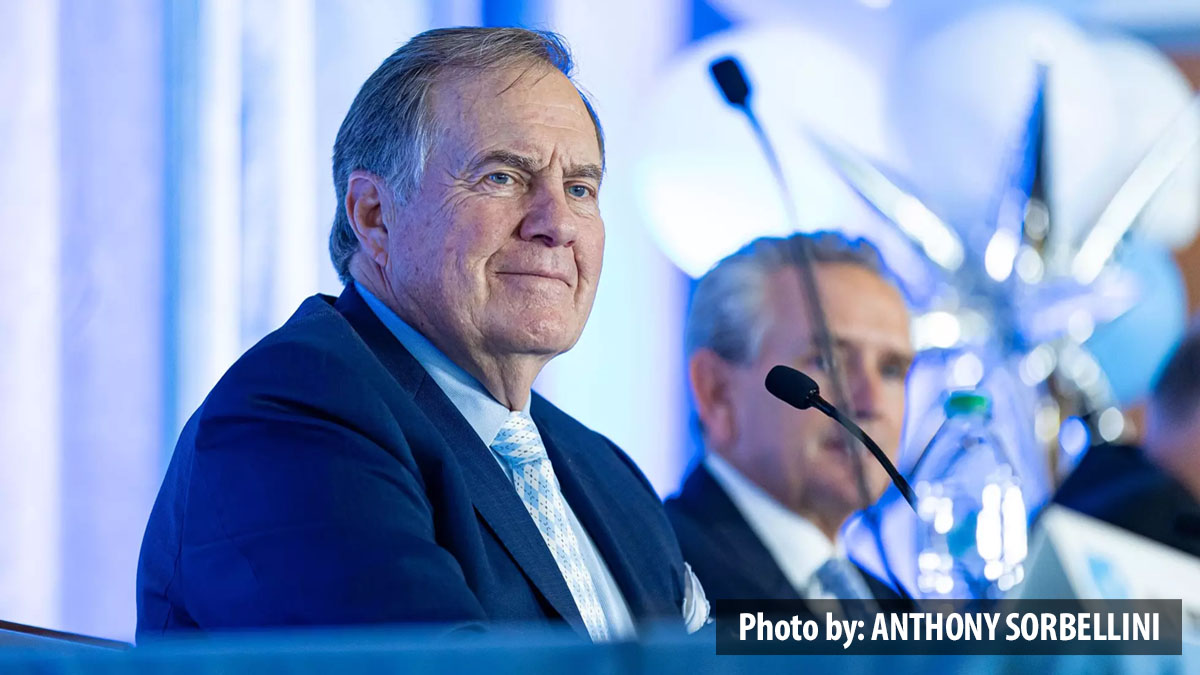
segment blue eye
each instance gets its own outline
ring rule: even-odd
[[[573,196],[579,198],[585,198],[591,195],[592,191],[591,188],[585,185],[573,185],[568,187],[568,192]]]
[[[500,172],[488,174],[485,179],[496,185],[509,185],[513,177],[505,173],[498,173]]]

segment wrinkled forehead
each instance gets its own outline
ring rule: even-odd
[[[438,138],[432,140],[463,146],[462,151],[492,149],[498,145],[517,151],[537,154],[534,136],[544,141],[558,141],[566,145],[565,149],[577,155],[573,160],[600,163],[599,131],[580,93],[568,78],[550,65],[538,62],[528,62],[476,70],[447,70],[440,74],[434,86],[430,88],[428,106]]]
[[[910,333],[911,315],[903,296],[897,287],[874,271],[862,266],[848,263],[817,263],[815,268],[822,306],[829,329],[835,341],[854,346],[911,355],[913,351]],[[810,343],[814,338],[811,315],[799,270],[788,267],[773,276],[771,306],[777,329],[790,334],[793,339]]]

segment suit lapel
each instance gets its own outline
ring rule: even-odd
[[[552,606],[577,630],[586,635],[587,631],[574,600],[550,551],[516,491],[489,450],[433,380],[427,375],[415,395],[416,402],[443,434],[466,473],[473,502],[477,511],[519,566]]]
[[[645,582],[648,577],[644,572],[662,564],[661,557],[649,559],[642,554],[642,547],[623,545],[619,542],[636,542],[643,538],[637,530],[640,520],[634,509],[618,497],[619,491],[603,484],[603,477],[614,473],[614,467],[603,465],[604,460],[611,457],[613,451],[597,442],[576,438],[567,438],[561,429],[549,423],[538,412],[537,397],[532,412],[561,486],[564,497],[594,543],[622,593],[633,617],[663,616],[663,607],[655,606]]]
[[[414,400],[442,436],[464,470],[472,500],[477,512],[521,569],[547,601],[578,633],[588,634],[572,595],[540,533],[515,490],[490,451],[436,383],[382,323],[350,283],[337,302],[338,308],[402,387]]]
[[[757,597],[803,599],[798,590],[794,588],[782,570],[724,490],[701,462],[688,479],[680,495],[690,509],[711,523],[710,530],[720,543],[715,549],[727,552],[730,558],[729,564],[735,568],[754,572],[742,576],[755,579]],[[855,562],[856,566],[873,597],[882,600],[895,600],[904,599],[893,589]]]
[[[738,577],[748,585],[748,597],[800,599],[800,593],[788,580],[777,562],[723,489],[701,462],[688,478],[679,496],[683,506],[697,517],[698,521],[708,524],[707,531],[714,541],[713,553],[724,556],[727,568],[741,571]]]

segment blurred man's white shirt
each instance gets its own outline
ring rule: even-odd
[[[817,570],[833,557],[846,558],[846,551],[840,539],[832,543],[815,524],[783,506],[760,487],[745,477],[724,459],[715,453],[707,452],[704,459],[705,466],[727,495],[772,556],[790,583],[802,597],[809,599],[836,599],[836,596],[823,587],[815,577]],[[858,579],[864,588],[866,582]]]

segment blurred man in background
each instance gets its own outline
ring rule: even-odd
[[[847,412],[893,457],[898,450],[904,416],[906,376],[913,357],[907,306],[898,288],[887,280],[877,250],[862,241],[851,243],[834,233],[760,239],[718,263],[697,285],[685,330],[690,379],[706,451],[677,496],[667,500],[667,510],[684,552],[711,598],[891,598],[895,595],[887,586],[848,560],[837,533],[850,514],[863,506],[854,459],[841,427],[816,411],[798,411],[770,395],[764,387],[765,375],[778,363],[809,373],[831,399],[834,388],[820,352],[800,274],[801,246],[808,249],[837,361],[844,376]],[[868,499],[874,502],[888,485],[886,472],[865,453],[861,456]]]
[[[1200,556],[1200,320],[1194,320],[1157,380],[1147,407],[1147,428],[1142,448],[1128,445],[1106,444],[1091,448],[1054,496],[1056,502],[1193,555]]]

